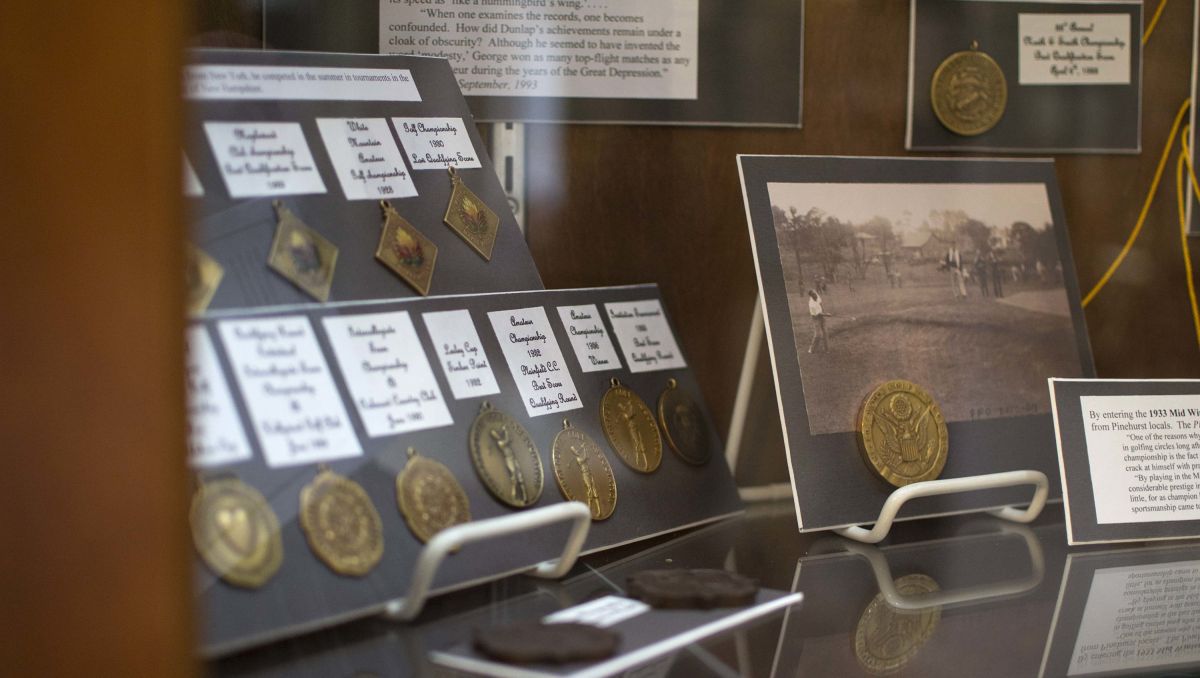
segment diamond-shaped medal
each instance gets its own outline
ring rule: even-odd
[[[285,206],[278,201],[274,204],[277,215],[278,223],[268,260],[269,267],[314,298],[323,302],[328,300],[338,253],[337,247],[303,222]]]
[[[403,217],[386,201],[381,201],[385,219],[382,233],[375,256],[383,264],[395,273],[421,295],[427,295],[430,288],[438,251],[437,246]]]
[[[224,270],[222,266],[206,253],[193,245],[187,244],[186,249],[186,267],[185,271],[187,286],[187,309],[189,313],[195,314],[202,313],[208,306],[224,275]]]
[[[456,169],[452,167],[449,170],[453,188],[444,218],[445,223],[449,226],[486,260],[490,261],[499,226],[499,216],[492,210],[469,188],[464,184]]]

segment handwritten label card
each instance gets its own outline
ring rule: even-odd
[[[204,193],[203,187],[195,171],[185,154],[182,158],[183,186],[183,192],[186,197],[202,197]]]
[[[631,372],[635,373],[687,367],[660,303],[656,298],[643,301],[605,304],[605,309]]]
[[[252,197],[318,193],[325,193],[326,189],[314,161],[301,127],[299,123],[255,122],[234,123],[205,122],[204,129],[230,195],[234,199]]]
[[[582,371],[589,372],[620,369],[622,365],[603,323],[601,315],[595,304],[575,306],[559,306],[558,310],[579,364]]]
[[[1131,23],[1129,13],[1115,14],[1020,14],[1018,23],[1019,35],[1019,84],[1024,85],[1126,85],[1131,83]]]
[[[286,316],[266,319],[222,321],[218,328],[245,401],[268,466],[278,467],[313,463],[362,455],[362,451],[309,321],[303,316]]]
[[[189,428],[188,441],[191,464],[196,467],[209,467],[249,459],[252,455],[227,383],[218,361],[210,336],[204,326],[190,327],[187,334],[187,407]]]
[[[488,359],[468,310],[449,311],[424,313],[422,317],[433,343],[445,376],[450,385],[454,398],[459,400],[493,394],[501,392]]]
[[[403,198],[417,196],[417,190],[407,170],[385,118],[319,118],[316,122],[337,174],[341,186],[348,200]]]
[[[461,118],[391,118],[414,170],[445,169],[452,166],[460,169],[481,167],[480,161]]]
[[[451,425],[453,421],[419,340],[408,312],[400,312],[324,317],[322,322],[368,436],[375,437]]]
[[[489,318],[530,417],[581,408],[582,404],[550,325],[547,314],[542,306],[520,309],[490,312]]]

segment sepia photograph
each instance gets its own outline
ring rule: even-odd
[[[856,415],[865,396],[880,382],[901,378],[919,383],[937,400],[948,423],[1049,413],[1047,378],[1083,376],[1048,195],[1042,183],[768,183],[768,189],[811,434],[854,432]]]

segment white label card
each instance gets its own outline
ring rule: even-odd
[[[554,613],[543,618],[542,623],[579,623],[601,628],[607,628],[626,620],[644,613],[651,609],[648,604],[633,599],[609,595]]]
[[[391,118],[413,170],[445,169],[453,166],[461,169],[482,167],[462,118]]]
[[[574,306],[562,306],[557,309],[582,372],[591,372],[618,369],[623,367],[605,327],[599,310],[595,304]]]
[[[1080,401],[1098,524],[1156,522],[1200,519],[1200,395],[1129,395],[1125,396],[1081,396]]]
[[[526,408],[527,413],[530,417],[581,408],[581,401],[543,307],[529,308],[490,312],[489,318]]]
[[[256,122],[235,123],[205,122],[204,129],[230,195],[234,199],[253,197],[319,193],[326,193],[325,186],[313,159],[300,123]]]
[[[362,455],[362,451],[310,322],[305,316],[286,316],[264,319],[223,321],[217,325],[268,465],[274,467],[308,464]]]
[[[605,309],[631,372],[635,373],[687,367],[661,305],[658,299],[649,299],[643,301],[610,303],[605,305]]]
[[[322,138],[336,171],[342,189],[348,200],[373,200],[414,197],[418,194],[385,118],[320,118],[316,121]]]
[[[459,400],[499,393],[500,389],[496,380],[489,360],[484,350],[469,312],[465,310],[424,313],[422,317],[428,331],[440,364],[455,399]]]
[[[187,358],[186,375],[187,383],[188,441],[191,464],[195,467],[209,467],[249,459],[253,455],[207,329],[202,326],[192,326],[187,331]]]
[[[385,313],[323,317],[322,322],[360,417],[369,436],[376,437],[451,425],[453,421],[407,311]]]
[[[200,100],[318,100],[416,102],[422,100],[408,69],[347,68],[299,66],[232,65],[200,64],[186,67],[184,71],[184,93],[186,98]]]
[[[204,194],[204,189],[194,169],[186,155],[182,155],[183,192],[186,197],[202,197]]]
[[[1018,16],[1019,85],[1126,85],[1131,83],[1131,55],[1133,50],[1130,15],[1125,13],[1109,14],[1023,14]]]

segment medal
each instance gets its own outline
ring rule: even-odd
[[[452,185],[452,191],[443,221],[460,236],[487,261],[490,261],[499,225],[499,216],[492,210],[469,188],[464,184],[456,168],[452,166],[448,169]]]
[[[948,433],[941,410],[928,393],[915,384],[902,380],[892,380],[879,386],[864,399],[859,418],[858,435],[862,456],[868,467],[877,475],[896,487],[937,478],[946,464],[948,449]]]
[[[642,473],[651,473],[660,466],[662,455],[662,443],[653,415],[645,403],[631,390],[613,378],[610,387],[601,400],[600,411],[602,425],[606,438],[619,457],[629,466]]]
[[[602,450],[588,435],[572,426],[564,419],[563,428],[555,437],[552,446],[552,464],[556,480],[561,493],[569,501],[576,501],[586,504],[591,512],[592,519],[597,521],[606,519],[613,513],[617,500],[617,489],[614,474]]]
[[[689,464],[703,465],[711,458],[711,442],[703,416],[698,406],[678,385],[675,379],[671,378],[659,398],[657,406],[659,423],[669,447],[682,459]]]
[[[221,478],[203,482],[193,496],[190,513],[190,520],[195,548],[203,561],[214,574],[231,584],[247,588],[259,588],[276,573],[282,562],[283,556],[278,519],[266,500],[257,490],[235,478]]]
[[[428,294],[434,270],[438,249],[436,245],[397,212],[388,201],[380,201],[384,216],[383,231],[375,255],[376,259],[392,271],[423,296]]]
[[[972,41],[970,50],[953,53],[943,61],[935,71],[931,83],[931,102],[936,117],[950,131],[963,136],[977,136],[991,129],[1002,117],[1006,108],[1007,88],[1004,73],[992,57],[978,49],[978,41]]]
[[[424,544],[443,529],[470,521],[469,502],[465,492],[448,467],[435,460],[419,455],[410,446],[406,465],[396,478],[397,503],[400,511],[413,534]]]
[[[209,255],[195,246],[188,244],[185,251],[186,263],[186,279],[188,291],[187,308],[188,312],[192,314],[202,313],[208,306],[224,275],[224,269]]]
[[[312,482],[300,491],[300,522],[312,550],[330,569],[342,575],[363,576],[379,562],[383,552],[383,539],[381,519],[365,490],[357,483],[323,466]]]
[[[327,301],[333,280],[338,248],[314,230],[306,225],[280,201],[274,201],[278,222],[268,259],[268,266],[306,293],[319,301]]]
[[[855,653],[860,664],[872,674],[881,675],[895,673],[912,660],[933,635],[940,621],[941,607],[935,607],[911,611],[894,609],[888,604],[881,592],[869,604],[862,614],[856,627],[854,639]],[[918,596],[939,591],[937,583],[929,577],[921,574],[912,574],[897,579],[894,583],[897,592],[905,596]]]
[[[494,409],[486,400],[471,427],[469,435],[470,454],[476,471],[491,494],[503,503],[516,508],[523,508],[535,504],[541,496],[544,482],[544,472],[537,448],[527,430],[510,416]]]

